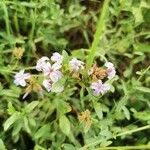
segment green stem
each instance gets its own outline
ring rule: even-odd
[[[107,147],[103,148],[105,147],[101,148],[96,149],[98,150],[135,150],[133,149],[137,150],[150,149],[150,145],[141,145],[137,146],[123,146],[111,147]]]
[[[11,70],[6,70],[1,68],[0,71],[0,73],[11,73],[15,74],[17,73]]]
[[[144,75],[145,73],[146,75],[146,73],[150,68],[150,66],[148,66],[142,73],[138,79],[139,82]]]
[[[9,39],[10,39],[10,34],[11,36],[10,32],[9,23],[9,18],[7,8],[4,0],[3,1],[2,3],[4,12],[4,17],[5,21],[7,34]]]
[[[96,31],[94,35],[94,39],[92,43],[90,50],[89,48],[90,52],[87,59],[87,68],[89,69],[92,65],[94,59],[98,44],[99,44],[99,41],[102,36],[103,31],[105,23],[105,19],[107,14],[109,3],[110,0],[105,0],[103,6],[102,11],[99,17],[96,29]]]
[[[23,69],[25,70],[33,70],[37,68],[34,66],[30,66],[32,67],[27,67]]]
[[[150,128],[150,125],[148,125],[135,129],[123,132],[116,135],[116,137],[122,136],[125,135],[134,133],[140,131],[145,130]]]
[[[131,130],[120,133],[115,136],[114,137],[114,138],[125,135],[134,133],[140,131],[145,130],[150,128],[150,125],[148,125],[135,129]],[[102,140],[98,140],[92,143],[90,143],[86,145],[79,149],[81,150],[85,150],[89,147],[99,144],[101,141]],[[104,150],[106,150],[103,148],[99,148]],[[107,150],[107,148],[109,149],[109,147],[107,147],[106,149]],[[150,149],[150,146],[149,147]],[[120,150],[120,149],[119,148],[119,150]]]

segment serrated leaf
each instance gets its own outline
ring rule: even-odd
[[[67,117],[63,115],[63,117],[62,115],[59,119],[59,126],[61,130],[65,135],[69,135],[70,131],[70,123]]]

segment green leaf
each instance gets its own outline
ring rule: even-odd
[[[39,101],[32,101],[32,102],[28,104],[25,108],[25,111],[28,113],[32,112],[35,107],[39,104]]]
[[[123,105],[122,109],[124,113],[126,118],[129,120],[130,120],[130,113],[128,109],[124,106]]]
[[[76,150],[76,148],[71,144],[66,144],[66,143],[62,145],[62,148],[65,150]]]
[[[0,150],[7,150],[5,146],[3,141],[2,140],[1,138],[0,141]]]
[[[37,131],[34,135],[34,138],[37,139],[44,137],[46,136],[44,135],[50,134],[50,125],[47,124],[43,126],[39,129]]]
[[[94,108],[99,119],[102,119],[103,117],[102,108],[100,103],[95,102],[94,104]]]
[[[19,97],[19,94],[14,92],[13,90],[7,89],[8,90],[4,89],[0,92],[0,96],[12,97],[17,98]]]
[[[71,111],[71,109],[70,105],[66,102],[62,100],[58,100],[60,101],[56,101],[55,104],[56,105],[59,116],[61,116]]]
[[[138,44],[134,44],[134,51],[145,52],[146,52],[150,53],[150,44],[140,43],[136,43]]]
[[[70,131],[70,123],[67,117],[63,115],[63,117],[62,115],[59,119],[59,125],[61,130],[65,135],[69,135]]]
[[[67,52],[64,50],[62,52],[63,59],[63,63],[66,64],[68,64],[69,60],[69,56]]]
[[[144,87],[135,87],[135,89],[141,91],[141,92],[150,93],[150,88]]]
[[[82,59],[86,57],[85,54],[85,49],[79,49],[77,50],[73,50],[72,52],[72,56],[76,57],[77,58],[82,60]]]
[[[26,116],[23,118],[24,122],[24,127],[26,131],[30,134],[31,134],[31,130],[30,130],[28,118]]]
[[[23,123],[21,119],[20,119],[16,121],[13,128],[12,135],[15,136],[18,134],[23,126]]]
[[[135,18],[135,23],[138,25],[143,22],[143,18],[142,11],[140,7],[132,7],[132,12]]]
[[[14,114],[16,111],[11,102],[9,102],[8,105],[8,109],[7,110],[10,115]]]
[[[67,79],[63,78],[61,79],[52,85],[52,87],[51,91],[57,93],[59,93],[63,91],[64,89],[64,84],[66,80]]]
[[[18,113],[13,114],[11,117],[8,118],[4,124],[4,131],[8,130],[12,124],[15,124],[13,123],[17,121],[15,120],[17,120],[19,116]]]

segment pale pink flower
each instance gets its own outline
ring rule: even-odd
[[[116,71],[113,64],[110,62],[106,62],[105,65],[107,68],[108,79],[112,79],[116,74]]]
[[[43,72],[45,76],[49,76],[50,78],[53,82],[57,82],[60,78],[62,78],[63,75],[62,74],[59,70],[62,66],[61,65],[56,63],[52,65],[48,62],[47,62],[44,67],[43,70]]]
[[[38,60],[36,66],[36,70],[39,71],[43,71],[43,67],[45,66],[47,60],[48,62],[49,58],[45,56],[44,56]]]
[[[84,65],[83,67],[84,63],[84,62],[81,61],[76,58],[73,58],[69,63],[72,70],[74,71],[78,71],[80,69],[84,69]]]
[[[49,93],[50,92],[52,88],[52,84],[51,80],[45,79],[44,78],[43,85],[46,89]]]
[[[63,56],[61,55],[57,52],[53,53],[53,54],[51,58],[52,61],[57,63],[61,64],[63,60]]]
[[[98,80],[98,82],[94,82],[91,84],[91,88],[95,91],[92,93],[96,96],[100,94],[101,92],[102,95],[106,93],[106,92],[110,90],[110,88],[111,88],[109,84],[105,83],[103,84],[101,80]]]
[[[31,77],[30,73],[24,73],[24,70],[21,70],[17,73],[16,74],[14,77],[15,78],[14,82],[17,86],[20,85],[24,87],[26,86],[26,81],[25,80],[30,78]]]

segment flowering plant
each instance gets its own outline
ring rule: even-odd
[[[36,84],[38,84],[39,84],[41,96],[43,96],[44,91],[43,87],[49,92],[53,92],[58,93],[63,92],[65,89],[65,85],[68,85],[67,81],[68,79],[66,78],[74,78],[78,84],[83,85],[88,85],[87,88],[88,90],[89,86],[93,91],[92,91],[94,96],[102,95],[106,93],[111,90],[111,85],[109,84],[110,80],[114,78],[116,74],[116,72],[114,66],[111,62],[106,62],[103,67],[99,67],[95,64],[94,63],[93,67],[88,70],[86,66],[85,62],[81,61],[76,58],[75,57],[70,59],[66,51],[62,51],[64,55],[62,55],[57,52],[53,53],[53,54],[50,59],[46,56],[44,56],[37,61],[35,68],[37,71],[43,73],[38,76],[42,76],[43,79],[42,84],[38,83],[38,79],[36,77]],[[27,86],[25,95],[22,97],[24,98],[32,91],[28,91],[28,87],[30,86],[30,82],[29,81],[35,76],[29,73],[24,73],[24,70],[20,70],[14,77],[15,78],[14,82],[17,86],[19,85],[23,87]],[[67,62],[64,62],[64,56],[67,57]],[[105,83],[103,83],[102,79],[106,79],[105,80]],[[87,81],[85,83],[85,79],[86,77]],[[57,84],[57,88],[56,90],[56,86]],[[62,81],[63,79],[63,82],[59,82]]]

